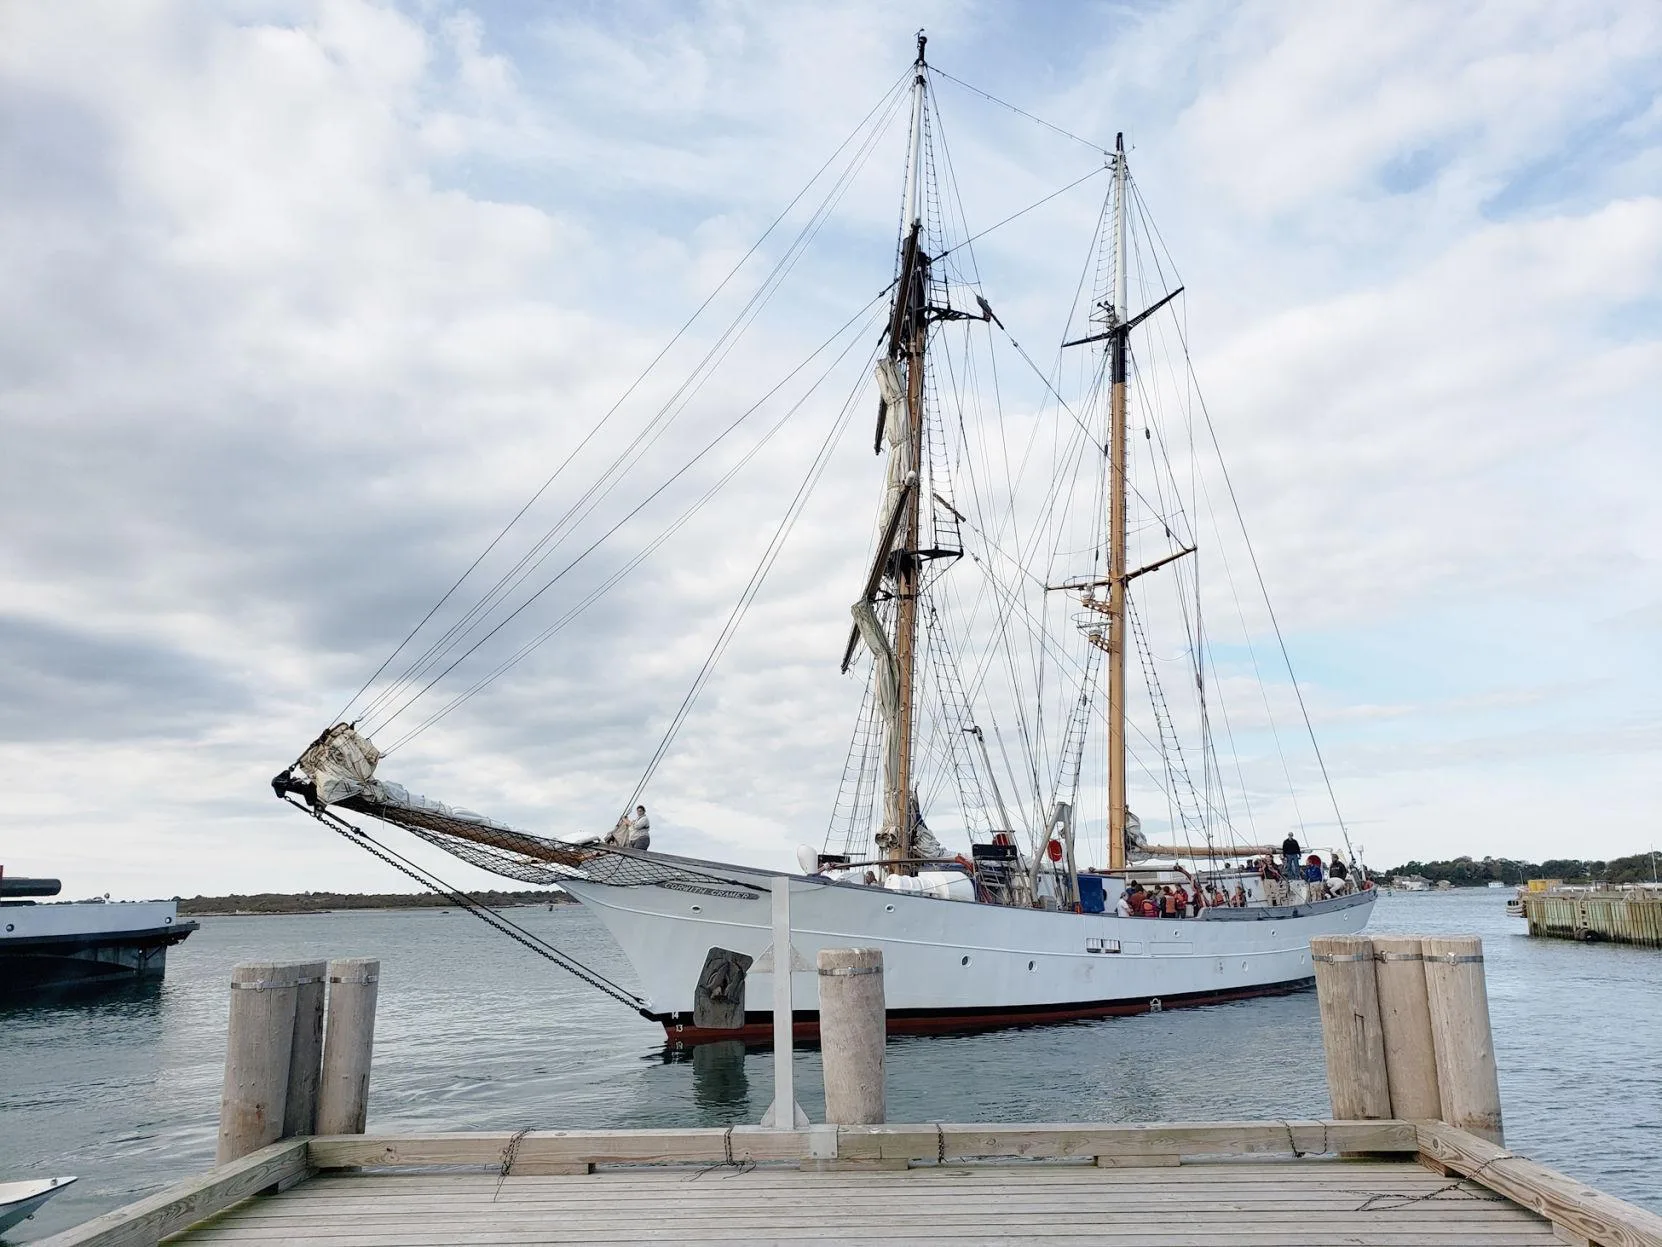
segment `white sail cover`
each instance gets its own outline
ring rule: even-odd
[[[329,729],[304,751],[299,760],[299,767],[312,779],[319,800],[327,805],[370,792],[372,786],[379,787],[373,776],[381,755],[372,742],[358,733],[349,724],[341,723]]]
[[[528,834],[465,809],[454,807],[409,791],[402,785],[375,779],[375,770],[381,756],[373,742],[360,734],[349,724],[341,723],[328,730],[301,755],[298,765],[312,781],[320,801],[325,804],[336,804],[354,797],[362,797],[374,805],[428,813],[460,822],[509,833]]]
[[[879,385],[881,400],[887,413],[904,412],[904,389],[896,361],[889,358],[883,358],[876,364],[876,378]]]
[[[876,365],[876,376],[885,412],[884,433],[889,451],[879,532],[890,532],[896,509],[903,504],[907,488],[916,481],[916,467],[911,461],[910,419],[902,377],[895,359],[883,358]],[[900,782],[900,745],[898,722],[900,699],[898,663],[889,639],[878,620],[871,603],[862,599],[851,608],[859,633],[875,662],[878,685],[878,707],[884,726],[885,811],[892,811],[896,803],[893,797]],[[878,558],[885,558],[889,551],[878,551]]]
[[[884,724],[884,764],[885,792],[892,793],[899,782],[900,758],[900,741],[896,727],[900,701],[898,664],[888,637],[877,618],[872,604],[862,599],[853,605],[852,614],[861,637],[873,657],[877,686],[878,709]],[[885,802],[885,810],[892,807],[892,802]]]

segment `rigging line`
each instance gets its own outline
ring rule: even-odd
[[[434,874],[369,836],[366,832],[327,811],[308,806],[292,797],[284,797],[287,801],[346,839],[433,892],[444,896],[473,916],[585,982],[647,1017],[652,1017],[645,1000],[571,958],[545,940],[444,881]]]
[[[859,320],[870,315],[873,305],[881,301],[879,296],[870,301],[752,405],[744,411],[685,463],[531,595],[384,720],[383,727],[394,720],[523,611],[536,601],[596,549],[643,510],[678,479],[690,470]]]
[[[855,337],[809,391],[799,398],[761,438],[689,507],[650,542],[563,615],[523,645],[495,668],[437,710],[382,752],[383,757],[404,745],[506,673],[577,618],[678,532],[751,462],[800,410],[809,397],[837,366],[859,338]]]
[[[1210,439],[1213,445],[1227,490],[1278,644],[1318,765],[1348,852],[1351,848],[1346,825],[1326,763],[1315,735],[1306,703],[1290,658],[1290,653],[1272,603],[1255,549],[1245,525],[1244,516],[1227,466],[1224,462],[1216,430],[1203,394],[1197,390],[1197,398]],[[1193,367],[1186,338],[1180,335],[1186,364],[1192,372]]]
[[[638,801],[676,736],[754,601],[831,458],[832,451],[849,425],[857,398],[865,384],[863,370],[832,427],[827,434],[770,542],[699,672],[650,760],[626,806],[631,809]]]
[[[886,123],[874,128],[769,274],[690,373],[643,428],[572,505],[466,613],[456,621],[394,682],[375,696],[358,718],[368,718],[431,670],[565,542],[575,524],[586,518],[603,500],[607,483],[623,474],[658,441],[725,360],[801,258],[872,151]]]
[[[1244,606],[1228,558],[1219,558],[1242,628],[1242,635],[1264,705],[1271,736],[1287,783],[1297,822],[1301,833],[1306,830],[1286,752],[1281,740],[1280,729],[1270,702],[1265,679],[1245,616]],[[1213,531],[1219,535],[1221,548],[1221,527],[1211,500],[1210,492],[1203,483],[1201,495],[1212,523]]]
[[[1003,227],[1106,171],[1100,166],[1014,213],[970,236],[934,256],[934,260],[940,260]],[[975,284],[980,286],[978,275]]]
[[[1094,433],[1068,404],[1046,375],[1039,370],[1035,362],[1025,349],[1013,338],[1008,329],[1004,329],[1006,336],[1014,347],[1031,369],[1056,398],[1060,407],[1070,416],[1090,440],[1090,445],[1097,446]],[[1154,512],[1154,506],[1144,494],[1127,478],[1124,482],[1126,488]]]
[[[1041,538],[1044,525],[1053,512],[1057,500],[1054,495],[1046,501],[1040,513],[1040,517],[1035,526],[1035,530],[1031,539],[1030,552],[1036,552]],[[1090,268],[1090,252],[1088,251],[1078,280],[1067,320],[1071,322],[1073,311],[1078,305],[1080,293],[1083,288],[1086,276]],[[1035,677],[1035,684],[1042,682],[1045,650],[1042,646],[1034,655]],[[1103,208],[1099,209],[1098,224],[1093,236],[1100,236],[1103,222],[1106,218],[1108,200],[1104,199]],[[1038,626],[1041,630],[1046,626],[1046,616],[1048,612],[1048,604],[1042,603],[1039,613]],[[1095,394],[1100,387],[1102,376],[1102,369],[1099,365],[1094,378],[1091,393]],[[997,371],[996,354],[990,351],[996,394]],[[1094,436],[1090,434],[1088,427],[1086,427],[1087,443],[1094,447],[1096,444]],[[1016,546],[1019,550],[1022,544],[1019,532],[1013,532]],[[1049,385],[1048,377],[1041,376],[1053,394],[1056,392],[1054,387]],[[1029,357],[1026,361],[1035,372],[1039,372]],[[1022,472],[1018,475],[1024,475],[1027,460],[1024,456]],[[1067,339],[1066,324],[1064,324],[1064,331],[1060,337]],[[1059,349],[1057,363],[1059,368],[1061,361],[1061,353]],[[1030,440],[1028,449],[1030,455],[1034,443]],[[1014,529],[1014,515],[1012,510],[1011,522]],[[1000,412],[1002,417],[1001,395],[1000,397]],[[1002,436],[1003,428],[1001,419],[1000,431]],[[1035,435],[1038,431],[1039,425],[1035,425]],[[1014,344],[1013,336],[1006,332]],[[999,531],[1002,532],[1003,526],[1001,521]],[[1055,431],[1053,427],[1052,433],[1054,439]],[[1017,349],[1021,350],[1018,342]],[[1059,402],[1061,396],[1057,395]],[[1006,473],[1008,477],[1008,467]]]
[[[331,722],[340,722],[355,701],[368,690],[392,662],[553,483],[578,454],[627,400],[741,270],[842,152],[858,135],[904,82],[909,73],[910,68],[891,86],[791,200],[632,382],[589,432],[496,535],[486,547],[342,707]]]
[[[1164,752],[1164,741],[1168,730],[1172,739],[1172,752],[1176,758],[1175,767],[1169,755],[1163,759],[1171,776],[1178,809],[1182,817],[1185,836],[1188,829],[1188,815],[1182,806],[1181,793],[1177,791],[1177,779],[1181,777],[1195,803],[1195,820],[1204,833],[1204,802],[1194,785],[1175,722],[1166,699],[1148,637],[1133,598],[1127,597],[1128,612],[1144,675],[1145,685],[1155,712]],[[1194,848],[1191,840],[1188,847]]]
[[[1068,131],[1055,124],[1022,109],[958,78],[935,66],[929,66],[930,75],[940,77],[1015,113],[1068,139],[1088,147],[1104,156],[1112,156],[1111,152],[1099,144]]]
[[[765,279],[687,377],[676,388],[656,414],[568,509],[472,607],[446,630],[397,680],[378,694],[358,718],[367,719],[415,683],[484,622],[490,612],[498,606],[566,541],[575,525],[592,513],[604,498],[608,482],[616,479],[655,445],[722,364],[804,254],[880,138],[899,103],[893,103],[888,120],[872,128],[853,157]]]
[[[1034,632],[1034,639],[1050,656],[1059,669],[1065,665],[1084,676],[1085,665],[1060,646],[1059,642],[1041,629]],[[1158,748],[1156,742],[1133,720],[1127,717],[1127,726],[1153,748]],[[1014,592],[989,577],[996,598],[1001,598],[1005,595],[1014,596]],[[990,658],[982,668],[975,695],[979,695],[979,691],[991,666]],[[972,556],[973,562],[982,562]]]

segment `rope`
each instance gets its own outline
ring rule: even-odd
[[[655,551],[709,503],[800,410],[859,340],[855,335],[802,397],[738,460],[713,485],[642,550],[567,613],[512,654],[498,666],[405,733],[381,752],[384,758],[426,730],[522,661],[601,597]],[[546,584],[499,623],[387,719],[389,723],[434,686],[558,581],[697,463],[847,331],[884,296],[878,294],[838,330],[641,503],[612,526]]]
[[[636,804],[665,756],[753,603],[830,461],[831,453],[848,426],[856,399],[864,385],[866,373],[862,371],[832,427],[828,432],[744,589],[655,750],[625,807],[630,808]],[[853,344],[852,339],[832,367],[846,357]]]
[[[443,606],[589,443],[610,420],[744,267],[838,156],[876,114],[906,75],[902,75],[814,174],[672,336],[593,427],[497,534],[486,547],[351,697],[331,722],[341,721],[350,707],[369,689],[393,661]]]
[[[647,1001],[562,953],[540,937],[494,911],[370,837],[368,833],[327,810],[308,805],[286,795],[285,800],[346,839],[428,889],[446,897],[458,906],[537,955],[546,959],[650,1020],[654,1018]]]
[[[1096,142],[1077,135],[1001,99],[982,89],[965,82],[931,65],[929,72],[979,96],[994,104],[1007,109],[1061,136],[1090,148],[1106,156],[1113,154]]]
[[[584,518],[601,495],[601,486],[618,472],[628,457],[649,447],[675,417],[678,402],[682,409],[710,374],[736,342],[736,336],[771,297],[819,229],[831,205],[842,196],[853,173],[863,164],[885,124],[866,137],[851,168],[844,170],[768,276],[698,364],[643,429],[588,490],[558,521],[400,676],[373,698],[357,717],[361,719],[378,710],[437,663],[566,539],[559,533],[579,510]],[[817,171],[732,270],[572,452],[369,679],[335,719],[339,721],[454,592],[600,430],[845,149],[853,142],[897,91],[899,79]]]

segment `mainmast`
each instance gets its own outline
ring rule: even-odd
[[[1109,427],[1104,453],[1108,456],[1108,564],[1105,576],[1049,587],[1082,590],[1082,605],[1107,617],[1107,628],[1090,628],[1089,642],[1106,652],[1108,661],[1107,752],[1108,788],[1108,866],[1116,872],[1125,869],[1127,830],[1131,821],[1127,796],[1126,695],[1127,586],[1133,580],[1193,552],[1192,545],[1137,569],[1127,571],[1128,436],[1127,399],[1129,332],[1183,292],[1180,285],[1134,316],[1128,314],[1127,234],[1129,177],[1122,133],[1117,135],[1112,162],[1113,176],[1114,286],[1111,299],[1096,304],[1108,314],[1104,331],[1061,344],[1066,347],[1106,341],[1109,352],[1110,384]],[[1106,603],[1096,596],[1097,588],[1108,588]]]
[[[927,320],[927,258],[922,251],[921,166],[924,99],[926,87],[925,36],[919,32],[912,97],[912,119],[905,187],[907,233],[903,244],[900,283],[895,295],[896,321],[891,327],[891,357],[905,356],[905,437],[893,452],[905,456],[901,462],[905,516],[893,555],[896,604],[894,649],[897,671],[898,706],[893,725],[895,766],[886,795],[885,829],[892,837],[892,856],[901,860],[913,856],[912,769],[914,744],[916,647],[918,595],[921,567],[921,491],[919,487],[923,442],[923,400]]]
[[[1128,819],[1125,728],[1126,678],[1126,610],[1127,416],[1126,395],[1128,346],[1126,248],[1127,224],[1127,171],[1122,132],[1116,135],[1114,166],[1115,233],[1114,246],[1114,290],[1109,339],[1110,363],[1109,481],[1108,658],[1108,869],[1123,870],[1126,863],[1126,834]]]

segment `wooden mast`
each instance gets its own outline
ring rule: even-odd
[[[925,36],[918,34],[913,90],[911,139],[906,178],[906,218],[909,233],[903,250],[901,285],[896,294],[900,338],[891,341],[891,349],[903,351],[906,359],[907,469],[918,480],[922,461],[924,362],[927,328],[921,202],[921,152],[924,97],[926,85]],[[921,562],[921,489],[914,487],[905,491],[906,516],[893,558],[896,593],[895,651],[899,703],[893,728],[898,741],[898,760],[886,818],[894,838],[894,857],[904,860],[913,856],[913,830],[910,800],[914,737],[917,610]]]
[[[1109,340],[1111,375],[1109,454],[1108,683],[1108,869],[1120,871],[1126,867],[1126,834],[1128,819],[1125,726],[1126,680],[1126,588],[1127,433],[1126,400],[1128,332],[1126,262],[1127,205],[1126,190],[1127,170],[1122,133],[1117,135],[1114,162],[1115,206],[1115,271],[1114,300]]]

